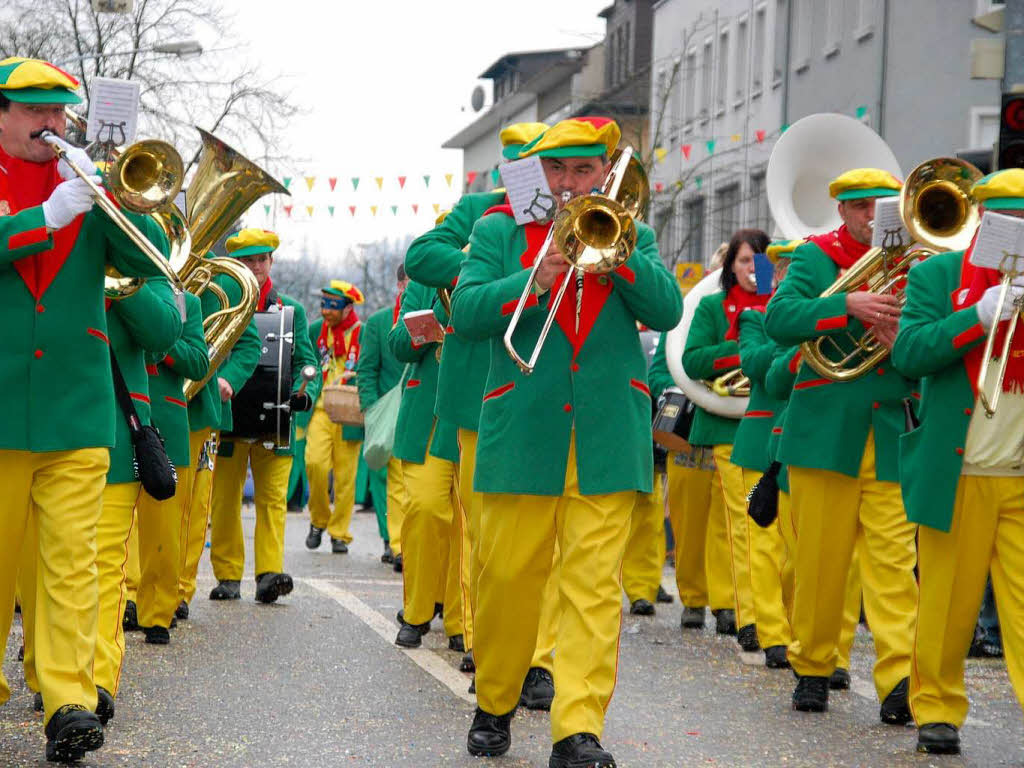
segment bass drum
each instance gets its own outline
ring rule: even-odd
[[[685,296],[681,321],[675,328],[667,333],[665,341],[666,363],[675,383],[691,402],[709,412],[723,417],[741,419],[748,408],[749,397],[720,396],[714,393],[702,382],[693,380],[684,372],[682,364],[682,356],[689,330],[698,304],[704,297],[721,291],[720,282],[721,269],[717,269],[707,275],[694,286]]]
[[[269,312],[257,312],[254,316],[261,346],[260,359],[252,376],[231,401],[233,429],[224,436],[259,441],[270,448],[287,449],[290,445],[290,413],[288,406],[292,385],[292,360],[294,337],[294,310],[291,306],[274,307]]]

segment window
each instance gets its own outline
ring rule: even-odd
[[[788,0],[776,0],[774,26],[774,42],[772,79],[771,84],[773,88],[781,85],[785,75],[788,29],[787,22]]]
[[[715,225],[716,238],[715,242],[727,242],[738,228],[739,204],[739,185],[734,183],[718,190],[715,195],[715,209],[713,218]]]
[[[756,10],[754,20],[753,44],[751,51],[751,83],[752,95],[756,96],[762,88],[764,65],[766,28],[766,8],[762,6]]]
[[[682,249],[685,253],[687,261],[705,264],[704,243],[704,216],[703,212],[704,202],[704,197],[697,197],[687,202],[684,207],[685,227],[685,243]]]
[[[626,42],[623,29],[620,25],[616,32],[617,43],[616,66],[616,72],[614,82],[617,86],[624,80],[624,73],[625,59],[627,54],[626,49]]]
[[[677,227],[677,222],[673,214],[673,206],[670,204],[663,204],[657,206],[655,210],[655,217],[654,221],[659,230],[658,237],[659,252],[663,258],[669,257],[674,251],[675,231]]]
[[[666,116],[662,126],[663,132],[673,137],[679,129],[683,119],[682,115],[685,108],[682,91],[669,82],[669,78],[666,76],[665,91],[665,97],[669,104],[670,110]],[[674,68],[679,69],[680,65],[677,58],[673,65]],[[678,71],[675,78],[679,77]]]
[[[712,98],[713,68],[714,64],[713,55],[713,41],[709,38],[704,44],[701,68],[702,83],[701,94],[701,107],[700,118],[705,121],[710,114],[712,103]]]
[[[631,76],[633,71],[632,52],[631,24],[627,21],[624,26],[624,41],[625,49],[622,58],[621,66],[622,72],[621,80],[625,80]]]
[[[745,93],[748,76],[748,37],[749,29],[748,20],[744,17],[738,21],[735,47],[736,51],[736,62],[734,80],[734,104],[739,106],[745,97]]]
[[[809,67],[812,36],[812,28],[814,3],[810,0],[793,0],[793,26],[792,63],[794,72],[803,72]]]
[[[717,111],[724,111],[728,93],[729,34],[727,30],[721,33],[719,41],[719,46],[717,66],[716,107]]]
[[[697,114],[696,93],[697,60],[695,48],[687,52],[681,75],[683,96],[682,113],[682,120],[688,125]]]
[[[751,227],[759,228],[770,233],[772,229],[772,221],[766,192],[765,179],[765,172],[761,170],[752,174],[750,178],[750,206],[748,214],[749,223]]]
[[[1000,107],[984,106],[986,107],[971,107],[969,114],[968,136],[970,148],[990,148],[997,142],[999,134],[1000,116]]]
[[[873,34],[877,17],[877,0],[858,0],[857,5],[857,19],[854,31],[854,37],[859,41],[863,41],[869,38]]]
[[[842,0],[827,0],[825,7],[826,14],[825,23],[825,33],[823,55],[827,58],[839,52],[843,26],[842,9],[843,4]]]

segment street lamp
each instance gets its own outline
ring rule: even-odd
[[[86,60],[149,52],[172,54],[180,58],[190,58],[200,56],[204,50],[198,40],[191,39],[187,40],[159,43],[149,47],[115,52],[92,52],[54,63],[58,66],[65,66]]]

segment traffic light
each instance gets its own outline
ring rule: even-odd
[[[1000,116],[1000,127],[998,149],[998,165],[999,169],[1018,167],[1024,167],[1024,94],[1009,93],[1002,96],[1002,108]]]

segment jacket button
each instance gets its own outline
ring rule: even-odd
[[[579,370],[579,366],[577,363],[573,362],[571,365],[571,371],[576,372]]]
[[[873,405],[873,409],[879,409],[880,407],[880,406],[879,402],[874,402]]]
[[[41,313],[45,311],[45,307],[41,304],[37,304],[36,309],[37,313]]]
[[[571,412],[572,408],[571,404],[567,403],[563,406],[563,410],[566,412]]]
[[[608,277],[604,275],[601,275],[598,279],[598,283],[603,286],[603,285],[607,285],[609,281]]]
[[[965,408],[964,410],[964,414],[967,415],[971,415],[972,413],[972,409],[970,408]]]
[[[877,370],[878,375],[884,375],[884,368],[880,367]]]
[[[964,449],[959,447],[955,449],[957,454],[962,456],[964,452]]]
[[[43,355],[43,351],[39,349],[37,349],[34,354],[35,358],[38,359],[42,357]]]

